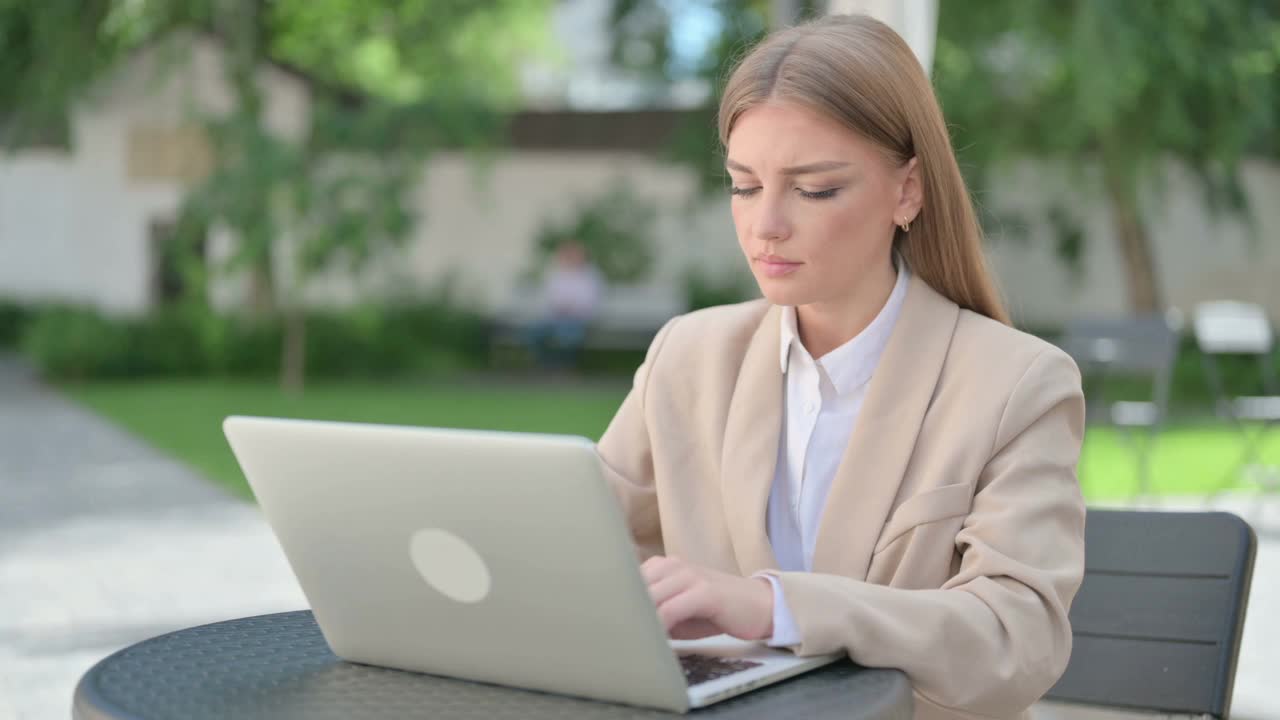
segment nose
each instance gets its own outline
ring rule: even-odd
[[[784,197],[770,197],[762,191],[760,201],[755,208],[756,214],[753,220],[753,232],[759,239],[769,241],[779,241],[787,239],[793,230],[785,206]]]

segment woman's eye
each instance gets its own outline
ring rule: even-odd
[[[840,188],[832,188],[820,191],[806,191],[796,187],[796,192],[806,199],[824,199],[832,197],[837,193]],[[748,197],[757,193],[762,188],[758,187],[746,187],[730,186],[730,195],[742,197]]]

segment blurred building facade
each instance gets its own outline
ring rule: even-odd
[[[726,197],[699,201],[693,172],[659,159],[682,117],[678,95],[659,100],[668,109],[630,110],[610,107],[618,98],[599,95],[612,79],[591,68],[608,63],[604,49],[590,45],[586,57],[573,58],[589,79],[536,67],[529,74],[531,109],[513,119],[511,146],[480,162],[460,150],[434,153],[410,204],[420,219],[403,254],[373,264],[359,277],[335,274],[316,278],[308,292],[312,303],[341,305],[405,287],[430,287],[451,275],[466,301],[486,310],[501,307],[532,258],[535,237],[543,224],[565,219],[602,189],[624,181],[639,199],[657,208],[654,236],[657,263],[650,284],[660,292],[680,293],[683,274],[692,266],[718,275],[741,267]],[[222,76],[221,46],[211,37],[194,37],[185,61],[175,65],[164,47],[147,48],[125,64],[73,113],[70,149],[36,148],[0,156],[0,299],[84,302],[112,312],[141,314],[165,300],[164,242],[187,186],[209,166],[208,150],[192,118],[192,110],[224,112],[232,97]],[[997,224],[989,227],[991,259],[1018,322],[1048,328],[1080,313],[1116,315],[1127,309],[1124,271],[1099,185],[1067,176],[1044,165],[1027,164],[1008,174],[978,201],[997,215],[1019,211],[1034,219],[1051,203],[1064,205],[1089,239],[1075,268],[1057,258],[1054,229],[1039,221],[1013,229]],[[1245,186],[1252,203],[1253,224],[1211,216],[1192,177],[1170,166],[1165,189],[1145,203],[1165,298],[1184,309],[1201,300],[1225,298],[1260,302],[1280,319],[1280,203],[1280,166],[1256,161],[1245,165]],[[262,68],[266,120],[271,130],[293,138],[307,130],[308,80],[282,67]],[[557,18],[559,34],[572,34],[604,19],[570,2]],[[245,279],[224,276],[211,289],[215,304],[229,308],[246,300]],[[211,228],[205,250],[212,263],[230,253],[235,239],[224,229]],[[639,84],[619,96],[629,103],[649,92]]]

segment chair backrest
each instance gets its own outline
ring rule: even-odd
[[[1128,372],[1155,372],[1172,366],[1177,354],[1181,325],[1176,315],[1143,315],[1124,318],[1079,318],[1069,321],[1064,327],[1061,343],[1064,350],[1070,354],[1084,370],[1087,365],[1104,365],[1111,369]]]
[[[1228,715],[1255,554],[1256,537],[1250,526],[1233,514],[1213,512],[1186,513],[1090,510],[1087,517],[1085,578],[1072,607],[1073,650],[1066,673],[1045,697],[1057,701],[1171,713],[1206,714],[1221,718]]]
[[[1077,362],[1091,389],[1091,405],[1100,410],[1103,403],[1092,402],[1102,399],[1101,386],[1109,375],[1142,375],[1150,378],[1152,383],[1152,399],[1162,416],[1167,409],[1174,365],[1177,359],[1180,344],[1181,316],[1174,311],[1168,313],[1119,318],[1075,318],[1065,325],[1059,344]]]
[[[1202,354],[1202,365],[1211,389],[1221,408],[1225,406],[1227,398],[1224,378],[1216,360],[1216,355],[1251,355],[1256,357],[1264,392],[1269,395],[1280,395],[1280,385],[1271,356],[1274,346],[1274,333],[1265,310],[1257,304],[1232,301],[1212,301],[1198,304],[1195,309],[1193,326],[1197,344]]]
[[[1202,352],[1218,354],[1270,354],[1274,343],[1273,331],[1264,309],[1257,304],[1231,301],[1212,301],[1198,304],[1195,308],[1193,326],[1198,345]]]

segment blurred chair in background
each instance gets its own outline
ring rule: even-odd
[[[1035,720],[1072,720],[1090,718],[1152,717],[1152,711],[1176,715],[1228,718],[1257,545],[1255,532],[1241,518],[1227,513],[1141,512],[1090,509],[1086,520],[1086,565],[1084,581],[1069,611],[1074,642],[1066,673],[1033,710]]]
[[[1077,318],[1067,323],[1060,341],[1061,347],[1075,359],[1083,375],[1086,395],[1087,415],[1091,423],[1100,423],[1117,428],[1122,438],[1134,451],[1137,465],[1135,497],[1149,495],[1151,487],[1151,455],[1157,435],[1167,419],[1173,369],[1177,359],[1182,322],[1181,315],[1174,309],[1164,314],[1115,319]],[[1138,379],[1150,384],[1147,399],[1110,400],[1109,385],[1120,379]]]
[[[1231,301],[1214,301],[1197,304],[1194,313],[1194,334],[1202,356],[1202,363],[1218,414],[1227,419],[1240,435],[1243,447],[1239,464],[1229,468],[1221,489],[1227,488],[1243,477],[1248,484],[1265,491],[1280,491],[1280,466],[1265,464],[1261,456],[1262,446],[1268,432],[1280,424],[1280,385],[1277,381],[1273,355],[1274,345],[1274,332],[1264,309],[1256,304]],[[1246,357],[1256,360],[1262,395],[1234,395],[1229,392],[1219,359],[1225,356]],[[1252,428],[1245,423],[1255,423]]]

